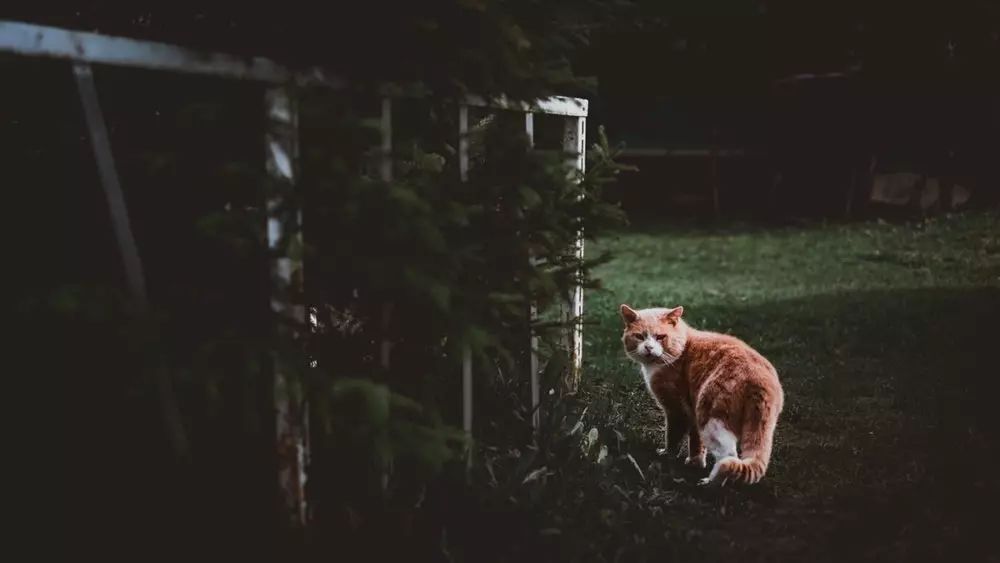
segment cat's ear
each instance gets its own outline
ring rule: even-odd
[[[627,305],[623,303],[620,307],[620,313],[623,320],[627,323],[632,323],[638,319],[638,313]]]
[[[683,306],[679,306],[669,310],[662,316],[663,320],[675,324],[680,320],[683,314],[684,310]]]

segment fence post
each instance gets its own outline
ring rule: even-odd
[[[465,344],[462,353],[462,366],[463,428],[467,436],[471,439],[472,433],[473,409],[473,400],[472,359],[470,346]],[[465,183],[468,179],[469,163],[468,112],[468,106],[464,104],[459,104],[458,121],[459,136],[458,145],[458,157],[460,180]],[[472,460],[471,446],[467,458],[467,465],[471,468]]]
[[[538,317],[537,304],[532,300],[529,305],[530,356],[529,362],[532,415],[532,425],[536,434],[540,431],[540,391],[538,347],[539,339],[532,326]],[[534,114],[528,111],[524,113],[526,134],[529,148],[534,148]],[[534,266],[536,261],[533,256],[528,258]]]
[[[302,294],[302,267],[301,210],[297,207],[289,209],[288,192],[294,188],[298,154],[298,118],[296,105],[287,87],[277,87],[266,90],[265,97],[267,121],[266,142],[266,170],[276,184],[267,198],[267,237],[270,254],[271,286],[271,308],[276,320],[280,346],[302,342],[298,327],[305,319],[305,307],[294,298]],[[273,357],[276,422],[276,441],[280,492],[287,523],[294,529],[304,529],[308,522],[307,501],[305,493],[309,455],[308,432],[308,413],[302,383],[293,375],[303,366],[292,366],[281,350],[276,350]],[[293,234],[292,245],[285,244],[284,236],[287,231]]]
[[[392,100],[387,96],[381,99],[380,123],[379,177],[384,182],[391,182],[393,178],[392,143]],[[391,350],[392,344],[387,336],[393,307],[391,302],[387,301],[382,304],[381,319],[382,338],[380,344],[380,364],[382,368],[387,370],[390,366]]]
[[[564,308],[564,320],[572,320],[573,324],[567,344],[571,352],[571,364],[564,381],[563,391],[571,394],[576,392],[580,378],[582,366],[583,342],[582,320],[584,300],[583,286],[577,281],[569,297],[569,313]],[[572,174],[583,173],[585,169],[586,117],[566,117],[564,121],[563,147],[572,168]],[[584,254],[584,241],[582,227],[577,236],[574,246],[574,253],[578,259],[582,259]]]
[[[392,181],[393,177],[392,124],[392,98],[385,96],[381,98],[380,111],[380,133],[379,174],[380,180],[387,183]],[[380,367],[384,370],[389,370],[391,363],[391,355],[392,343],[388,336],[392,315],[393,305],[392,301],[384,301],[381,306],[381,314],[380,323],[381,337],[379,351],[379,359]],[[391,471],[392,471],[392,460],[385,460],[381,470],[381,487],[384,494],[388,491]]]

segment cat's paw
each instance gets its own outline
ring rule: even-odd
[[[704,478],[699,480],[698,483],[699,486],[708,486],[712,484],[712,480],[711,477],[706,477]]]
[[[705,469],[706,465],[706,459],[705,455],[701,455],[697,456],[687,456],[684,461],[685,466],[694,467]]]
[[[662,447],[656,449],[656,454],[660,456],[662,456],[667,455],[668,451],[668,449],[664,447]]]

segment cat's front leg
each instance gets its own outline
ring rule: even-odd
[[[688,432],[688,455],[685,461],[685,465],[701,468],[705,468],[707,464],[706,461],[706,449],[701,440],[701,437],[697,427],[692,425]]]

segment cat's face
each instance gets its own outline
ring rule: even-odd
[[[626,354],[631,359],[641,364],[655,364],[668,365],[677,360],[683,351],[687,338],[687,325],[681,321],[684,307],[668,308],[653,308],[636,310],[624,304],[620,306],[620,313],[625,325],[622,340]]]

